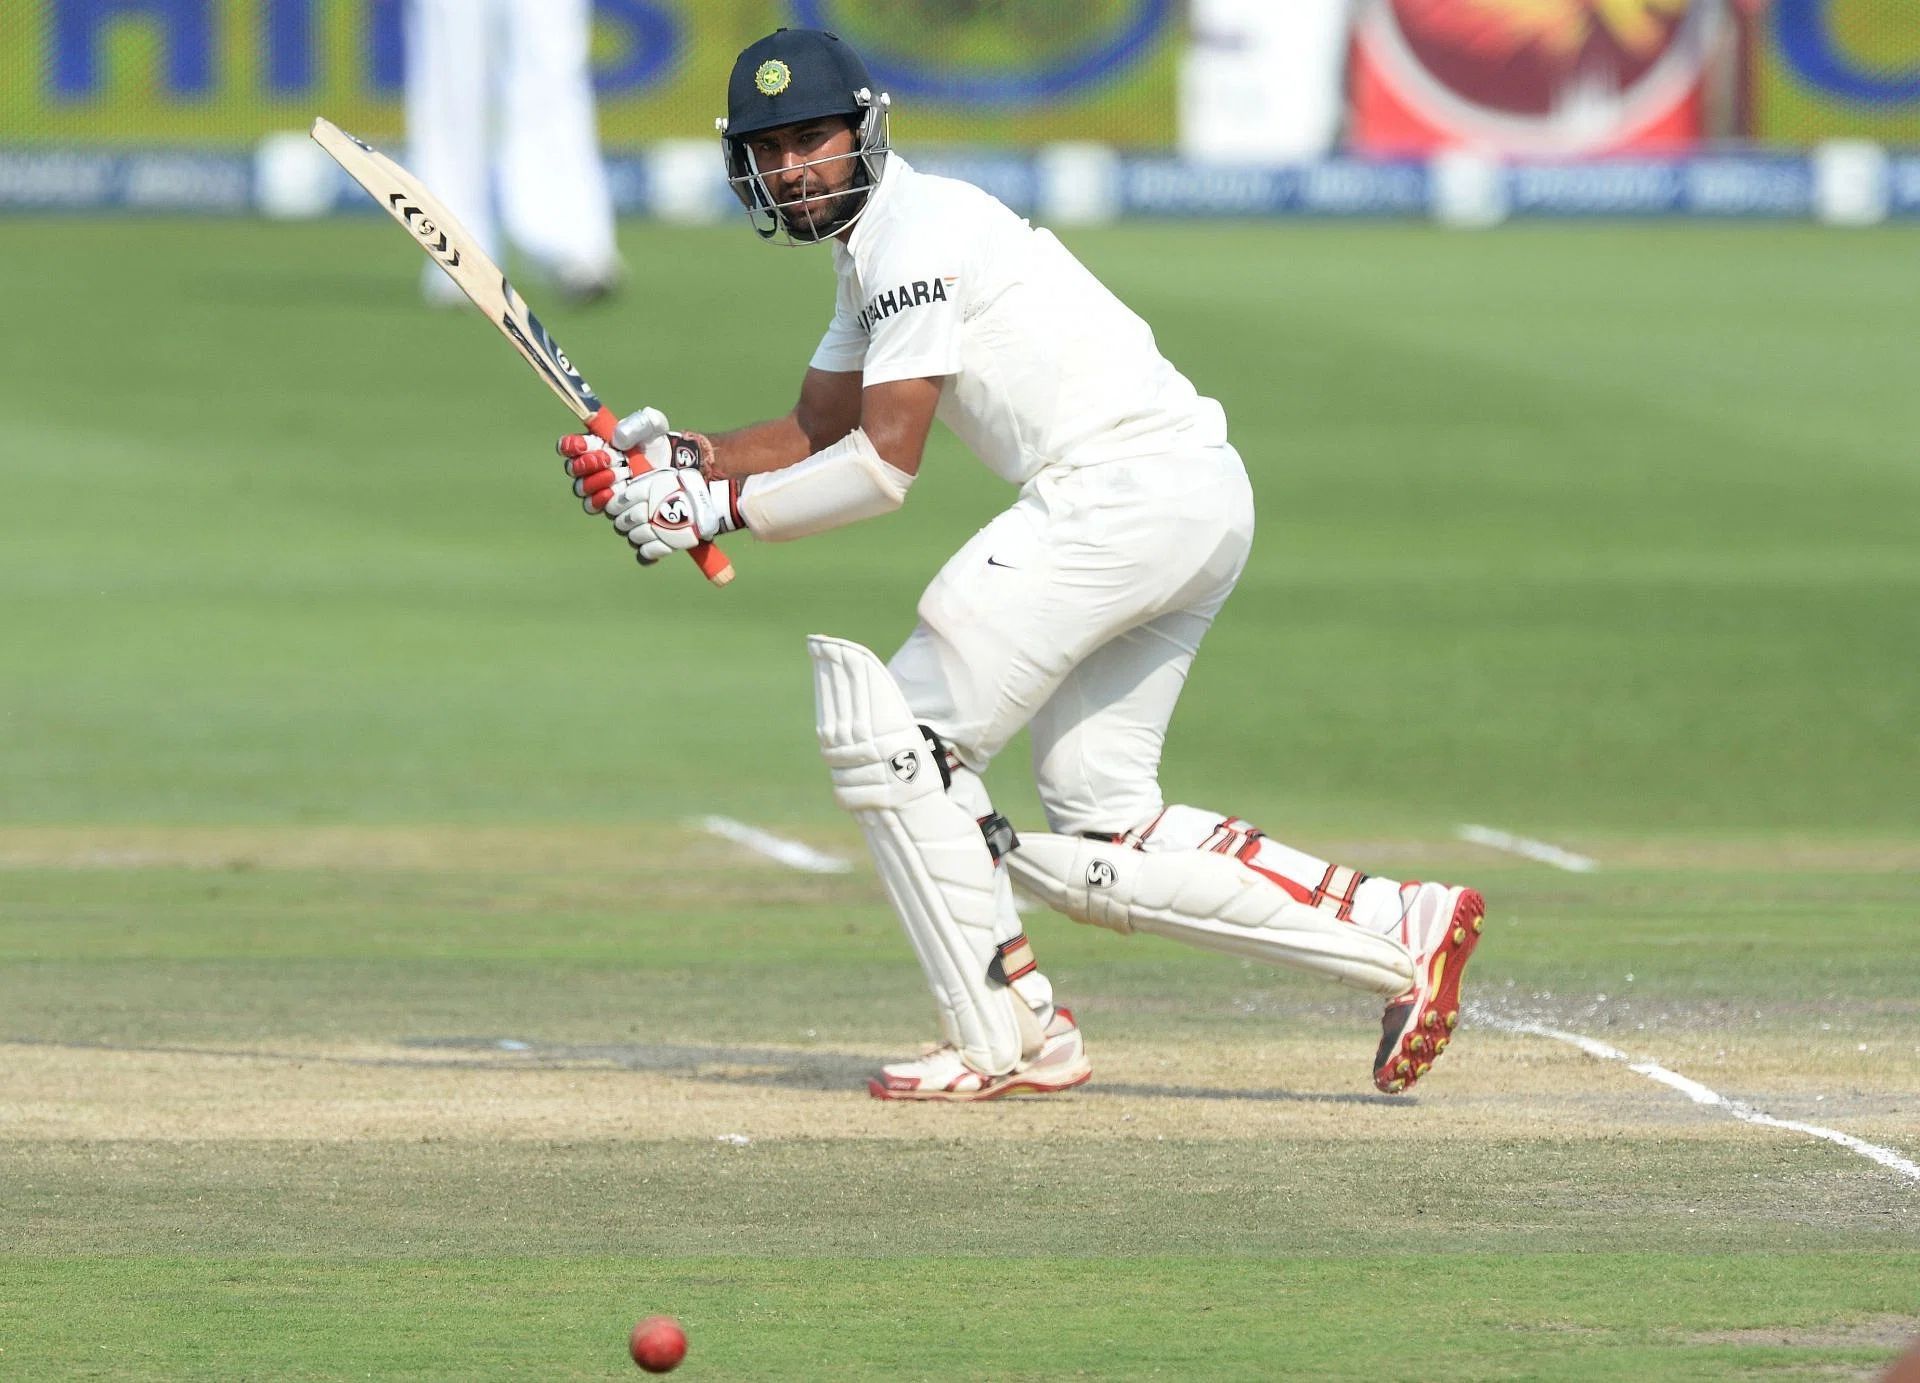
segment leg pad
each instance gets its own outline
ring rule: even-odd
[[[1402,993],[1413,983],[1413,961],[1403,945],[1294,900],[1284,890],[1231,856],[1195,851],[1148,853],[1125,845],[1073,836],[1028,833],[1004,862],[1019,888],[1072,919],[1126,933],[1142,931],[1229,954],[1325,975],[1353,988],[1385,996]]]
[[[832,774],[836,801],[860,823],[882,882],[919,957],[941,1014],[943,1033],[970,1067],[988,1076],[1009,1072],[1042,1041],[1039,1020],[993,972],[1005,966],[996,942],[996,868],[979,822],[948,796],[935,757],[939,751],[923,733],[886,667],[869,649],[848,641],[813,635],[808,642],[813,661],[819,746]]]

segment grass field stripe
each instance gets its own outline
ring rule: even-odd
[[[1461,839],[1525,857],[1571,872],[1582,873],[1594,872],[1598,866],[1595,860],[1547,843],[1481,825],[1465,824],[1458,828],[1457,835]]]
[[[697,823],[707,833],[729,840],[796,870],[816,874],[839,874],[849,872],[853,866],[847,860],[815,850],[803,843],[782,838],[737,820],[722,816],[707,816]]]
[[[1625,1062],[1630,1070],[1684,1094],[1696,1104],[1722,1109],[1734,1118],[1754,1125],[1802,1133],[1846,1148],[1916,1182],[1920,1182],[1920,1165],[1885,1147],[1871,1143],[1841,1131],[1777,1117],[1727,1097],[1694,1080],[1651,1061],[1634,1061],[1626,1052],[1598,1040],[1536,1023],[1504,1018],[1471,1004],[1467,1013],[1471,1021],[1516,1034],[1543,1036],[1567,1043],[1599,1059]]]

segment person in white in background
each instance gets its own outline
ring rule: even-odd
[[[1180,154],[1193,161],[1264,164],[1317,159],[1334,152],[1346,104],[1345,78],[1354,0],[1191,0],[1189,43],[1180,60],[1178,114]]]
[[[406,116],[410,167],[449,207],[492,257],[504,262],[502,237],[551,279],[560,295],[573,302],[592,302],[612,293],[624,276],[615,241],[614,211],[599,142],[590,70],[591,0],[406,0]],[[435,304],[464,302],[458,288],[430,264],[421,280],[426,298]]]
[[[858,820],[934,995],[943,1039],[919,1058],[885,1065],[868,1088],[877,1098],[968,1101],[1071,1089],[1092,1073],[1079,1027],[1038,970],[1013,902],[1012,881],[1075,920],[1169,938],[1320,974],[1386,1000],[1372,1078],[1390,1094],[1408,1089],[1453,1039],[1461,972],[1478,939],[1485,903],[1474,889],[1371,877],[1287,847],[1221,811],[1164,802],[1157,777],[1167,725],[1199,643],[1244,569],[1254,529],[1251,487],[1221,410],[1160,354],[1150,330],[1047,232],[1032,227],[978,187],[918,172],[889,148],[887,102],[852,49],[825,31],[781,30],[745,49],[733,68],[722,146],[731,182],[763,239],[831,246],[838,284],[835,311],[787,416],[723,434],[673,433],[655,408],[622,419],[612,440],[659,469],[637,471],[593,436],[563,437],[558,448],[589,512],[605,512],[644,564],[743,527],[769,542],[811,536],[900,507],[936,417],[1020,496],[950,559],[919,601],[919,624],[888,666],[851,640],[812,636],[818,738],[841,805]],[[991,803],[980,774],[1022,727],[1031,729],[1036,785],[1052,831],[1018,836]]]

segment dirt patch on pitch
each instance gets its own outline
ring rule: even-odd
[[[1803,1349],[1882,1349],[1892,1352],[1920,1339],[1920,1317],[1887,1315],[1846,1324],[1825,1324],[1807,1327],[1767,1327],[1690,1333],[1680,1338],[1689,1344],[1725,1345]]]
[[[1682,1140],[1768,1137],[1646,1084],[1616,1063],[1600,1063],[1544,1040],[1467,1033],[1414,1098],[1379,1096],[1368,1084],[1369,1052],[1300,1039],[1192,1046],[1109,1042],[1097,1046],[1095,1082],[1069,1095],[968,1106],[924,1106],[871,1101],[864,1079],[889,1052],[702,1044],[534,1045],[484,1036],[313,1048],[151,1047],[22,1042],[0,1043],[0,1137],[30,1141],[549,1139],[1027,1139],[1062,1134],[1168,1139],[1308,1137],[1325,1140],[1403,1138],[1456,1144],[1503,1138],[1575,1141],[1644,1133]]]

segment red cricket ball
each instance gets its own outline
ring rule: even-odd
[[[667,1316],[653,1316],[636,1323],[631,1333],[629,1343],[632,1358],[641,1369],[651,1373],[666,1373],[682,1363],[687,1350],[687,1338],[684,1330],[676,1320]]]

